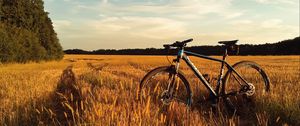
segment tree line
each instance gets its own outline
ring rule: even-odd
[[[276,43],[268,44],[270,43],[265,44],[255,45],[249,44],[245,44],[239,45],[239,51],[237,55],[300,55],[300,37],[295,37],[297,38],[281,41]],[[152,48],[148,48],[146,49],[122,49],[118,50],[112,49],[102,49],[90,51],[86,51],[81,49],[72,49],[63,51],[67,54],[91,54],[112,55],[158,55],[175,54],[177,50],[166,51],[168,50],[162,49]],[[223,51],[222,46],[194,46],[192,47],[186,47],[185,50],[190,51],[201,54],[208,55],[222,55]]]
[[[53,27],[51,19],[48,16],[48,12],[44,12],[44,2],[41,0],[0,0],[0,63],[14,62],[18,62],[23,63],[30,61],[51,60],[58,60],[63,58],[63,51]]]

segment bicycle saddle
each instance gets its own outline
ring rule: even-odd
[[[236,44],[238,40],[231,40],[229,41],[220,41],[217,43],[222,44],[229,46],[234,45]]]

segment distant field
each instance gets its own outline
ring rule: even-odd
[[[119,56],[97,55],[66,55],[62,61],[21,64],[8,64],[0,65],[0,125],[43,125],[47,124],[58,125],[86,124],[87,125],[162,125],[167,121],[165,117],[155,119],[149,116],[136,101],[137,87],[143,76],[150,70],[158,66],[169,65],[169,63],[165,56]],[[271,92],[267,99],[261,99],[262,102],[256,104],[257,110],[254,117],[248,117],[248,115],[241,117],[228,118],[221,116],[215,117],[206,115],[204,110],[194,109],[190,112],[189,125],[253,125],[272,125],[277,124],[300,125],[300,56],[233,56],[228,58],[228,63],[233,64],[241,60],[247,60],[254,61],[261,65],[270,77],[271,83]],[[191,59],[201,72],[209,74],[213,76],[217,74],[220,66],[217,63],[192,57]],[[204,90],[204,86],[199,82],[185,64],[181,68],[188,77],[195,99],[200,95],[207,95]],[[69,78],[65,76],[61,77],[64,69],[72,65],[72,69],[75,74],[75,80]],[[67,85],[66,83],[74,83],[74,86]],[[171,120],[170,123],[179,123]],[[69,72],[67,75],[73,74]]]

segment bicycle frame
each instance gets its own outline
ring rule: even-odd
[[[187,51],[186,51],[182,48],[180,49],[179,49],[176,60],[175,59],[176,65],[175,64],[176,73],[177,73],[179,68],[180,60],[181,59],[183,59],[186,63],[192,70],[194,73],[200,80],[204,85],[210,92],[213,96],[215,98],[219,97],[220,96],[219,92],[222,81],[224,70],[224,66],[225,66],[229,69],[227,70],[232,70],[243,82],[247,84],[247,83],[243,77],[229,64],[225,61],[227,54],[227,50],[226,48],[225,53],[223,56],[223,60],[222,60],[204,55],[199,54]],[[191,61],[188,56],[188,55],[210,60],[213,61],[220,62],[221,64],[221,68],[217,84],[216,89],[215,91],[209,83],[210,82],[208,82]]]

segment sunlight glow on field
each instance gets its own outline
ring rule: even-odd
[[[150,111],[139,105],[136,99],[138,85],[144,75],[150,70],[159,66],[170,65],[165,56],[132,56],[84,55],[66,55],[62,61],[21,64],[10,64],[0,65],[0,125],[43,125],[47,124],[58,125],[85,124],[90,125],[162,125],[167,123],[171,123],[179,124],[189,122],[190,125],[248,125],[254,123],[258,125],[273,124],[284,124],[299,125],[300,116],[299,71],[299,56],[234,56],[227,58],[230,64],[243,60],[255,61],[262,66],[269,76],[271,81],[271,92],[267,97],[259,98],[259,102],[255,103],[256,113],[228,119],[223,116],[211,117],[209,111],[204,109],[205,104],[203,103],[191,110],[189,120],[179,120],[176,117],[168,118],[164,116],[154,119],[149,116]],[[191,85],[193,93],[193,100],[195,101],[201,97],[205,97],[208,95],[203,86],[196,78],[184,63],[181,69],[186,75]],[[208,74],[215,77],[219,71],[219,65],[210,61],[199,59],[192,57],[191,59],[198,68],[200,72]],[[62,82],[66,82],[67,78],[61,77],[64,69],[71,65],[75,75],[76,87],[67,88]],[[67,94],[74,91],[79,93],[77,97],[75,94]]]

